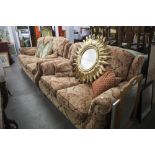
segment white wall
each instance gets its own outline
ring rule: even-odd
[[[66,37],[69,41],[74,42],[74,26],[67,26],[66,29]]]

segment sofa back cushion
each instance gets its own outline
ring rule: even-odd
[[[126,51],[125,49],[113,46],[108,46],[109,49],[111,53],[111,59],[110,59],[107,61],[111,64],[107,66],[106,69],[109,70],[113,70],[115,72],[116,76],[121,78],[121,81],[123,81],[127,79],[128,74],[129,70],[134,58],[134,55]]]
[[[64,46],[64,48],[63,57],[67,59],[68,59],[68,54],[72,45],[73,44],[75,43],[69,42]]]
[[[66,44],[69,42],[66,38],[62,37],[54,37],[53,40],[53,53],[57,53],[57,55],[63,57],[64,49]]]
[[[75,55],[78,50],[78,48],[80,48],[83,44],[83,42],[80,42],[72,44],[69,50],[68,55],[68,59],[70,60],[71,64],[73,63],[75,56]]]
[[[141,73],[142,68],[144,61],[144,56],[143,55],[139,55],[135,57],[133,61],[129,70],[129,71],[128,75],[127,80],[129,80],[133,77]]]
[[[105,73],[92,83],[93,95],[95,97],[96,97],[107,90],[118,85],[120,83],[121,79],[122,78],[116,77],[116,76],[114,72],[112,71],[106,71]]]

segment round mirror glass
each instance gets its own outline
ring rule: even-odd
[[[95,65],[97,58],[97,53],[95,49],[87,49],[83,54],[81,57],[81,65],[80,63],[81,69],[85,70],[89,70],[90,69]]]

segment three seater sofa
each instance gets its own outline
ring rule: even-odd
[[[121,79],[121,82],[115,87],[109,89],[96,97],[93,96],[93,90],[91,84],[85,84],[80,82],[75,76],[73,70],[73,64],[75,53],[78,49],[83,43],[71,43],[66,39],[62,37],[50,37],[52,38],[47,38],[47,42],[51,42],[50,50],[49,54],[42,58],[38,58],[36,54],[39,48],[40,40],[42,42],[46,40],[46,37],[38,40],[37,48],[25,49],[26,50],[19,55],[19,61],[23,69],[26,73],[35,83],[40,89],[47,97],[72,123],[75,127],[80,128],[103,128],[107,127],[110,122],[107,122],[107,117],[112,109],[112,104],[120,98],[120,94],[123,88],[131,83],[140,75],[142,66],[145,58],[141,55],[136,56],[130,52],[128,50],[113,46],[107,46],[111,52],[112,59],[108,60],[112,67],[105,69],[109,70],[113,70],[117,76]],[[30,55],[31,51],[35,52]]]

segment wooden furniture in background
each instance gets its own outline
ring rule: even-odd
[[[138,112],[139,102],[140,91],[141,89],[142,75],[140,75],[130,80],[129,82],[126,86],[122,88],[120,95],[120,99],[113,103],[111,119],[111,128],[128,128],[132,125],[132,121],[136,118]]]

